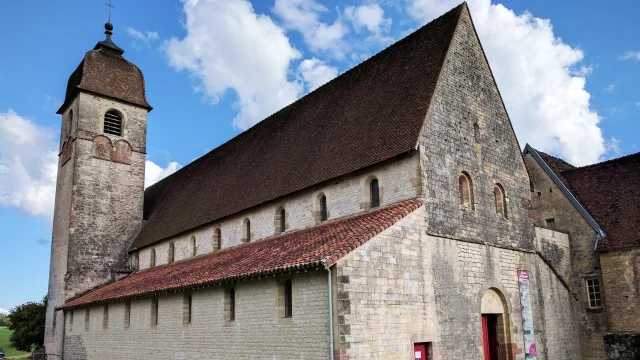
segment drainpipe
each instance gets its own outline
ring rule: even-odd
[[[329,336],[330,360],[334,360],[334,348],[333,323],[332,290],[332,284],[331,271],[330,267],[327,268],[328,274],[328,298],[329,302],[328,306],[329,320]]]
[[[66,312],[63,310],[61,310],[63,318],[62,325],[63,326],[62,331],[62,345],[60,351],[60,355],[59,357],[61,360],[64,359],[64,345],[66,330]]]

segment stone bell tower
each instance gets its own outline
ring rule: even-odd
[[[142,224],[146,143],[147,114],[152,109],[146,100],[143,74],[138,67],[123,58],[124,51],[111,41],[113,26],[108,22],[105,26],[106,39],[97,43],[93,50],[87,52],[81,63],[69,78],[64,103],[58,111],[62,118],[53,230],[45,339],[46,350],[51,359],[58,359],[61,351],[64,322],[63,313],[54,309],[69,299],[111,281],[112,271],[127,267],[127,250],[131,240]]]

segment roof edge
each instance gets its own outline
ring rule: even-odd
[[[607,235],[604,231],[581,203],[569,189],[562,182],[551,168],[546,163],[534,148],[527,143],[523,152],[523,158],[529,153],[538,163],[552,180],[561,190],[563,193],[591,226],[598,234],[594,250],[598,248],[598,240]]]
[[[70,98],[71,100],[64,103],[56,112],[56,114],[62,115],[77,96],[82,92],[89,94],[100,96],[106,98],[124,103],[130,105],[136,106],[145,109],[149,112],[153,110],[153,107],[147,103],[146,105],[135,103],[118,98],[113,97],[82,88],[83,87],[77,86]],[[145,101],[146,99],[146,93],[145,95]]]

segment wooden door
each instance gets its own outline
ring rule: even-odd
[[[422,343],[422,344],[417,343],[415,344],[414,345],[414,356],[415,360],[428,360],[427,348],[426,344]]]

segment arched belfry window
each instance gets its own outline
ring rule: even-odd
[[[460,204],[466,207],[473,209],[473,187],[471,179],[468,173],[462,172],[459,177],[459,186]]]
[[[328,219],[327,200],[325,195],[322,195],[320,198],[319,202],[320,212],[320,221],[325,221]]]
[[[503,187],[499,184],[494,185],[494,196],[495,208],[496,214],[506,219],[508,218],[507,209],[506,198]]]
[[[216,228],[214,232],[213,239],[213,250],[216,251],[221,249],[221,230],[220,228]]]
[[[105,113],[104,120],[104,133],[118,136],[122,136],[122,127],[123,119],[122,114],[114,110],[110,110]]]
[[[371,180],[370,185],[370,204],[371,208],[374,208],[380,206],[380,202],[379,185],[378,179],[373,179]]]

